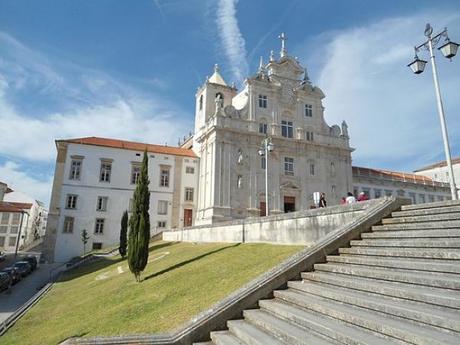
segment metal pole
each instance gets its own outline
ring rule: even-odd
[[[268,188],[268,139],[266,138],[264,142],[265,156],[266,161],[265,164],[265,186],[266,194],[265,192],[266,204],[266,216],[270,215],[269,214],[269,207]]]
[[[24,211],[21,211],[21,220],[19,229],[18,234],[18,235],[15,248],[15,253],[14,258],[16,259],[18,251],[19,243],[21,235],[22,225],[23,225]]]
[[[457,200],[457,194],[452,164],[447,130],[446,129],[446,123],[442,101],[440,91],[436,66],[432,43],[431,34],[428,38],[428,44],[429,48],[432,67],[433,78],[434,82],[437,101],[437,105],[441,126],[444,147],[449,176],[451,192],[452,196],[452,200]]]

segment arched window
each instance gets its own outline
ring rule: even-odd
[[[219,93],[216,93],[216,99],[219,97],[223,104],[224,99],[224,95],[220,92],[217,92]]]
[[[202,110],[203,106],[203,95],[200,95],[199,102],[199,110]]]

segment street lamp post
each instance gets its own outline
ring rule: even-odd
[[[446,58],[450,59],[456,55],[459,46],[456,42],[451,42],[447,34],[447,27],[441,32],[433,36],[433,29],[430,24],[426,24],[425,35],[428,39],[423,43],[414,47],[415,51],[415,60],[408,65],[416,75],[423,72],[427,61],[419,59],[417,53],[423,48],[429,51],[432,68],[433,77],[437,102],[437,107],[440,120],[442,133],[447,166],[449,175],[452,200],[456,200],[458,199],[454,175],[453,170],[449,143],[444,110],[441,96],[433,47],[435,47],[444,36],[445,42],[438,48]]]
[[[266,210],[265,215],[268,216],[269,214],[269,207],[268,186],[268,154],[272,152],[274,148],[271,137],[267,137],[263,139],[260,147],[258,152],[261,157],[265,157],[265,206]]]

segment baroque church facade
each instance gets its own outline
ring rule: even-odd
[[[313,192],[325,192],[330,204],[338,204],[341,198],[352,189],[352,176],[351,153],[347,124],[329,126],[324,119],[324,108],[322,102],[325,96],[321,89],[310,82],[306,71],[296,59],[288,54],[282,39],[282,46],[278,59],[271,53],[268,63],[262,61],[256,74],[247,78],[241,91],[225,83],[216,64],[213,75],[197,90],[195,124],[192,148],[200,160],[198,183],[199,188],[195,219],[197,225],[261,215],[265,215],[266,202],[265,189],[265,169],[268,169],[268,207],[270,215],[309,208],[314,205]],[[267,138],[273,143],[274,150],[266,156],[258,156],[262,141]]]

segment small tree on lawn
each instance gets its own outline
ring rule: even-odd
[[[133,206],[132,214],[129,221],[128,250],[128,262],[130,270],[134,275],[137,282],[140,282],[140,274],[144,269],[147,263],[149,253],[148,248],[150,235],[149,206],[150,193],[148,187],[149,183],[148,174],[148,158],[146,150],[144,153],[141,170],[134,193]]]
[[[86,253],[86,245],[90,237],[89,236],[86,229],[83,229],[81,233],[81,240],[83,244],[83,248],[84,250],[83,257]]]
[[[127,240],[128,220],[128,212],[124,211],[121,221],[120,237],[119,252],[123,259],[126,255],[127,251]]]

